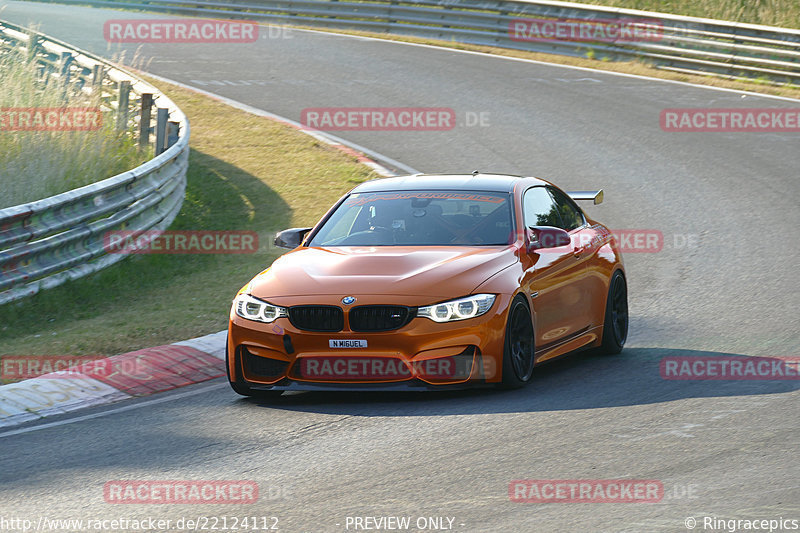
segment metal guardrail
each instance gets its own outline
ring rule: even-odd
[[[141,143],[147,143],[151,133],[149,125],[151,106],[156,106],[162,119],[156,126],[156,157],[132,170],[86,186],[34,202],[0,209],[0,304],[7,303],[102,269],[124,258],[123,254],[108,254],[104,239],[108,232],[122,230],[131,231],[162,230],[167,228],[181,208],[185,192],[189,150],[189,123],[185,116],[173,102],[151,85],[105,60],[47,36],[27,30],[0,20],[0,54],[16,47],[25,52],[41,66],[49,81],[55,79],[59,89],[78,90],[99,99],[102,110],[115,113],[117,127],[123,130],[138,124]]]
[[[640,11],[546,0],[371,0],[362,2],[329,0],[119,0],[38,0],[49,2],[139,9],[205,17],[242,18],[337,29],[354,29],[540,52],[614,60],[638,58],[664,69],[697,74],[708,74],[733,78],[759,78],[778,83],[800,83],[800,30]],[[600,21],[655,26],[659,39],[633,42],[619,38],[600,41],[580,42],[559,38],[545,42],[514,38],[513,24],[521,19],[532,19],[547,21]]]

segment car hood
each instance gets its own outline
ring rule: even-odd
[[[254,278],[250,286],[250,294],[260,298],[314,295],[385,295],[428,296],[436,298],[456,297],[469,294],[484,281],[499,271],[517,262],[518,258],[513,247],[391,247],[298,248],[278,258],[271,267]]]

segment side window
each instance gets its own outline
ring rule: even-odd
[[[544,187],[533,187],[525,192],[523,200],[523,207],[524,219],[526,227],[537,226],[547,226],[562,227],[562,222],[558,212],[558,208],[550,194]]]
[[[551,188],[548,188],[552,194],[558,207],[559,212],[563,223],[562,228],[568,231],[575,229],[585,224],[583,215],[567,196],[559,190]]]

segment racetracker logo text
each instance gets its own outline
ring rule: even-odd
[[[555,250],[562,252],[568,252],[574,249],[579,249],[604,245],[613,237],[621,253],[657,253],[663,250],[664,244],[664,235],[660,230],[650,229],[616,229],[608,230],[598,225],[592,227],[593,233],[579,232],[570,236],[570,243],[562,246],[555,236],[544,234],[540,237],[539,242],[544,252]]]
[[[257,502],[259,495],[258,485],[255,481],[243,480],[174,480],[156,481],[117,480],[106,482],[103,489],[105,503],[114,504],[251,504]]]
[[[452,130],[456,125],[456,112],[450,108],[332,108],[306,108],[301,111],[301,123],[304,127],[318,130],[331,131],[443,131]]]
[[[335,380],[341,379],[358,380],[402,380],[414,377],[421,377],[431,379],[452,379],[464,376],[464,369],[459,369],[456,358],[444,358],[405,362],[398,359],[386,357],[335,357],[331,356],[313,357],[309,356],[301,359],[300,364],[300,372],[303,377],[310,379]]]
[[[104,248],[107,253],[118,254],[246,254],[258,252],[258,234],[252,231],[159,231],[155,230],[141,231],[122,230],[107,232],[104,236]]]
[[[102,126],[102,114],[100,109],[96,107],[0,107],[0,132],[9,131],[92,131],[99,130]]]
[[[662,110],[660,114],[660,125],[662,130],[666,132],[800,132],[800,109],[796,108],[732,108],[728,109],[720,108],[672,108]]]
[[[44,376],[50,378],[106,378],[117,375],[140,377],[146,375],[148,365],[142,360],[138,358],[119,359],[115,358],[107,358],[101,355],[93,356],[42,356],[29,355],[25,356],[0,356],[0,379],[15,380],[29,379]]]
[[[661,231],[652,229],[617,229],[611,231],[622,253],[655,253],[659,252],[663,249],[664,241],[663,233]],[[585,241],[585,236],[581,235],[582,240]]]
[[[258,24],[253,21],[230,21],[183,19],[131,19],[127,20],[110,20],[105,22],[103,31],[105,40],[112,43],[254,43],[258,38]]]
[[[662,379],[669,380],[800,380],[800,356],[771,358],[765,357],[733,356],[704,356],[700,357],[674,356],[661,359],[659,367]]]
[[[663,38],[662,23],[657,20],[638,20],[628,19],[610,20],[596,19],[591,20],[581,19],[526,19],[513,19],[509,24],[509,37],[514,41],[557,42],[561,41],[574,42],[654,42],[659,41]]]
[[[511,501],[521,503],[653,503],[661,501],[664,495],[664,488],[662,482],[657,480],[626,480],[622,479],[604,480],[581,479],[577,480],[514,480],[509,483],[509,497]]]

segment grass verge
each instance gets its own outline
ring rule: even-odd
[[[152,157],[152,150],[140,150],[133,135],[115,129],[114,113],[102,112],[99,99],[78,91],[66,90],[58,85],[55,78],[43,79],[40,66],[29,58],[26,53],[17,49],[3,49],[0,55],[0,79],[2,83],[0,94],[0,208],[16,205],[41,199],[107,178],[135,167]],[[56,108],[86,108],[89,112],[54,112]],[[84,132],[80,127],[98,127]],[[28,127],[42,128],[36,131],[26,131]]]
[[[275,231],[287,227],[314,224],[338,197],[358,183],[378,176],[353,158],[287,126],[239,111],[212,99],[159,81],[155,82],[188,116],[192,127],[188,188],[183,207],[170,230],[249,230],[259,233],[259,253],[231,255],[135,255],[95,275],[40,293],[32,298],[0,307],[0,355],[109,355],[181,340],[225,329],[231,298],[241,286],[283,252],[270,244]]]
[[[734,21],[739,22],[795,28],[800,28],[800,4],[795,0],[581,0],[582,3],[648,11],[665,12],[681,15]]]

